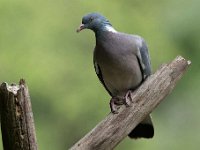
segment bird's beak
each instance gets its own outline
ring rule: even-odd
[[[76,31],[78,34],[81,30],[85,29],[84,23],[83,25],[82,23]]]

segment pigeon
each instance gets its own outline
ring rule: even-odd
[[[90,13],[82,17],[82,22],[80,26],[77,30],[77,33],[85,29],[90,29],[95,33],[96,43],[93,54],[93,60],[95,71],[99,79],[111,97],[110,104],[110,109],[113,114],[117,114],[120,105],[130,106],[131,98],[131,91],[133,91],[139,87],[143,83],[147,77],[151,75],[151,71],[150,58],[147,45],[145,41],[141,36],[135,35],[120,32],[116,31],[108,19],[102,15],[98,13]],[[141,138],[152,138],[154,135],[154,129],[150,114],[144,120],[140,123],[129,133],[129,137],[134,139]]]

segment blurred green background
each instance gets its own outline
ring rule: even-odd
[[[153,117],[155,128],[155,137],[150,140],[141,139],[139,140],[131,140],[127,138],[116,147],[116,150],[129,150],[133,149],[152,150],[164,150],[171,149],[175,150],[190,149],[195,150],[199,149],[200,135],[200,106],[199,86],[200,66],[199,58],[200,54],[200,17],[199,13],[200,1],[196,0],[184,1],[186,0],[170,0],[166,1],[154,0],[125,0],[121,1],[109,0],[94,1],[84,0],[36,0],[32,1],[28,0],[0,0],[0,82],[6,81],[10,83],[14,82],[18,82],[20,78],[25,78],[29,87],[33,109],[38,143],[41,150],[62,150],[67,149],[71,146],[91,129],[109,113],[109,101],[110,97],[99,82],[94,71],[92,61],[93,50],[95,43],[94,34],[90,31],[84,31],[79,34],[75,32],[81,21],[82,16],[90,12],[99,12],[107,17],[118,31],[141,35],[148,43],[151,56],[152,66],[154,72],[163,63],[169,62],[179,54],[192,61],[192,65],[175,89],[159,106],[153,113]],[[2,142],[0,142],[0,149],[2,149]]]

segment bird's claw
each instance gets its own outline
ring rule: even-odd
[[[119,106],[121,105],[125,105],[126,107],[130,107],[132,101],[131,92],[130,90],[129,90],[124,97],[122,97],[116,96],[111,98],[110,103],[110,107],[111,111],[113,114],[117,114],[118,112]]]
[[[117,97],[112,97],[110,101],[110,107],[111,111],[113,114],[117,114],[118,112],[119,106],[119,102],[118,104],[119,100]]]
[[[130,90],[126,93],[124,102],[127,107],[129,107],[131,105],[132,101],[131,90]]]

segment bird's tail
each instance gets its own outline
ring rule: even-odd
[[[149,114],[143,121],[134,128],[128,136],[131,138],[137,139],[138,138],[152,138],[154,135],[154,129],[153,124],[151,118],[151,117]]]

